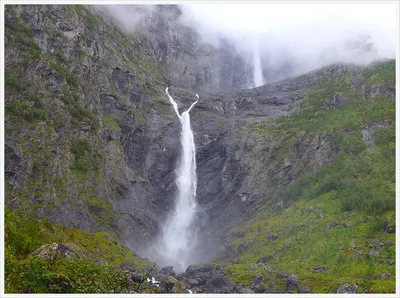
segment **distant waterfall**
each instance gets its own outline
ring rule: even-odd
[[[261,60],[259,47],[258,36],[253,37],[253,66],[254,71],[253,73],[254,87],[256,87],[260,86],[264,84],[264,82],[261,65]]]
[[[176,182],[178,190],[174,211],[170,213],[162,232],[162,243],[159,247],[159,254],[164,258],[163,263],[169,265],[173,265],[176,271],[184,271],[190,263],[191,248],[195,246],[195,236],[192,231],[191,226],[196,210],[196,193],[197,183],[196,170],[195,147],[193,133],[190,126],[190,120],[189,111],[193,108],[197,101],[192,104],[189,109],[180,115],[177,104],[170,95],[167,86],[166,92],[180,122],[182,126],[180,141],[182,152],[176,170]]]

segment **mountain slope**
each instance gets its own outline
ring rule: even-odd
[[[231,229],[225,249],[219,256],[219,265],[226,265],[225,270],[234,280],[247,286],[252,285],[256,291],[287,291],[336,292],[341,285],[357,283],[359,292],[395,292],[395,284],[395,103],[394,99],[395,77],[395,61],[389,61],[373,64],[353,77],[348,75],[339,79],[327,80],[308,91],[299,113],[281,118],[268,128],[263,121],[251,127],[266,144],[280,140],[279,147],[272,152],[274,159],[266,163],[267,171],[282,162],[290,168],[293,161],[307,156],[298,149],[317,138],[328,141],[321,142],[321,146],[334,146],[335,157],[329,164],[317,166],[319,161],[328,157],[318,153],[314,162],[307,161],[308,172],[293,177],[292,182],[276,191],[269,202],[260,202],[258,215],[240,227]],[[289,287],[282,272],[296,274],[303,286]],[[277,182],[283,182],[280,176]]]

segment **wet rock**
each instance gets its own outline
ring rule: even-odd
[[[272,207],[272,210],[275,211],[280,210],[284,208],[284,205],[282,201],[280,202],[279,202]]]
[[[300,293],[309,293],[311,290],[309,287],[305,286],[304,286],[300,288]]]
[[[83,252],[77,245],[70,243],[62,243],[60,244],[54,243],[50,244],[45,244],[43,245],[32,253],[30,255],[42,257],[41,258],[53,260],[58,257],[67,258],[67,259],[74,258],[80,258],[84,257],[84,253]]]
[[[137,283],[141,283],[145,280],[146,280],[145,274],[143,273],[135,272],[131,272],[130,277],[133,282]]]
[[[296,275],[291,275],[287,277],[286,286],[286,290],[292,292],[290,291],[295,291],[300,290],[300,283]]]
[[[256,263],[259,264],[264,264],[272,260],[273,260],[273,256],[265,256],[267,257],[262,257],[258,259]]]
[[[160,271],[160,274],[164,275],[168,275],[175,276],[176,274],[173,269],[173,266],[165,266],[167,267],[163,267]]]
[[[244,252],[248,247],[244,244],[239,244],[237,250],[237,251],[239,254]]]
[[[258,284],[254,286],[253,289],[255,293],[266,293],[268,291],[268,287],[266,285],[262,284]]]
[[[386,228],[386,232],[389,233],[395,233],[395,226],[389,226]]]
[[[320,273],[325,272],[328,268],[320,266],[316,266],[313,270],[314,273]]]
[[[380,251],[384,249],[383,246],[384,248],[384,242],[379,241],[375,240],[373,240],[369,242],[369,247],[374,248],[380,250]]]
[[[327,224],[327,228],[331,229],[339,225],[339,223],[337,222],[328,222]]]
[[[252,290],[248,288],[242,288],[239,292],[239,293],[244,294],[253,294],[256,293]]]
[[[286,278],[290,276],[290,273],[289,273],[285,271],[281,271],[283,272],[279,272],[276,276],[276,277],[281,279],[282,278]]]
[[[330,101],[330,105],[334,108],[338,108],[343,102],[347,101],[347,99],[343,93],[344,92],[339,92],[341,93],[337,93],[331,97]]]
[[[381,280],[389,280],[391,276],[391,274],[389,273],[382,273],[378,275],[374,278],[376,279]]]
[[[165,290],[168,293],[172,292],[173,289],[178,282],[178,281],[175,277],[171,276],[169,276],[163,281]]]
[[[373,249],[374,250],[370,250],[368,254],[369,254],[369,256],[375,257],[379,257],[380,255],[380,254],[379,250]]]
[[[205,273],[205,272],[209,272],[213,271],[213,270],[215,266],[212,264],[206,264],[204,265],[200,265],[202,266],[198,267],[197,271]]]
[[[235,283],[228,278],[222,274],[218,273],[218,274],[214,275],[211,279],[207,281],[203,288],[205,292],[214,293],[230,293],[235,292],[236,287]]]
[[[191,285],[191,286],[195,286],[199,284],[199,281],[195,279],[191,278],[189,278],[188,280],[187,278],[187,283]]]
[[[243,232],[238,231],[233,233],[232,232],[232,237],[241,238],[245,236],[245,233]]]
[[[279,237],[276,235],[269,235],[267,238],[268,240],[273,241],[277,239]]]
[[[391,240],[390,240],[386,242],[386,245],[389,246],[393,246],[396,244]]]
[[[259,283],[263,281],[264,281],[264,276],[261,274],[257,274],[255,277],[255,283]]]
[[[354,294],[358,293],[358,286],[355,284],[350,285],[346,283],[346,284],[343,285],[339,287],[339,289],[337,291],[338,294]]]
[[[134,264],[128,262],[125,262],[121,263],[119,267],[122,269],[123,269],[134,272],[135,271],[135,267]]]

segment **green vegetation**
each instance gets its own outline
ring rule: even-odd
[[[86,172],[90,170],[97,170],[100,162],[103,157],[101,153],[93,153],[88,139],[81,139],[74,142],[71,147],[71,151],[74,155],[74,163],[71,169],[82,172]]]
[[[17,49],[23,53],[25,58],[27,61],[36,60],[40,59],[42,52],[39,46],[34,39],[34,34],[32,28],[21,19],[21,18],[14,16],[14,22],[11,23],[7,22],[5,23],[6,37],[6,44],[17,45]]]
[[[40,109],[27,105],[27,102],[23,101],[16,101],[18,102],[13,102],[6,105],[5,107],[5,111],[8,115],[12,115],[18,118],[21,118],[31,123],[32,123],[39,120],[45,120],[46,118],[45,112],[41,109]]]
[[[25,215],[15,210],[5,207],[5,293],[117,293],[127,290],[129,283],[127,272],[116,267],[123,262],[130,262],[138,269],[145,269],[149,264],[131,254],[126,247],[117,242],[116,238],[105,232],[87,234],[76,229],[64,228],[45,219],[39,220],[34,216]],[[53,243],[71,243],[77,245],[84,253],[84,257],[72,258],[41,258],[30,254],[44,244]],[[94,262],[99,259],[103,261],[102,265]]]
[[[16,91],[20,92],[25,90],[27,88],[26,87],[22,80],[18,78],[18,77],[15,72],[14,72],[10,69],[7,67],[5,67],[5,71],[4,75],[5,79],[5,86],[10,88]]]
[[[396,69],[396,65],[394,60],[389,60],[382,62],[376,62],[372,64],[366,68],[360,76],[365,79],[364,84],[368,86],[375,85],[388,85],[394,87],[396,78],[393,74],[395,73]]]
[[[104,115],[103,118],[105,122],[107,127],[114,130],[120,130],[120,127],[115,119],[106,115]]]
[[[76,13],[85,23],[89,28],[93,29],[100,25],[101,23],[101,19],[96,15],[89,10],[89,9],[82,5],[73,5],[72,8]]]
[[[226,272],[237,282],[249,286],[258,273],[263,275],[265,286],[283,292],[286,286],[284,281],[278,276],[279,272],[286,271],[297,275],[302,283],[310,288],[312,293],[323,293],[336,292],[338,287],[345,283],[358,283],[359,292],[374,293],[393,293],[395,289],[395,268],[393,264],[395,257],[395,235],[386,232],[386,227],[395,225],[395,100],[383,94],[375,94],[367,98],[353,91],[350,78],[345,77],[325,82],[308,91],[300,113],[280,119],[266,127],[266,123],[250,126],[252,130],[264,138],[267,143],[275,142],[270,154],[276,158],[267,166],[278,169],[285,159],[294,160],[299,157],[294,154],[302,145],[319,136],[326,140],[331,148],[337,151],[337,156],[332,162],[316,169],[314,173],[302,174],[293,184],[279,188],[268,203],[259,204],[260,211],[256,217],[241,227],[232,229],[230,239],[231,248],[235,250],[233,263],[222,262]],[[357,77],[365,79],[366,87],[379,86],[395,86],[394,60],[370,66]],[[331,103],[333,96],[341,92],[345,99],[335,108]],[[362,129],[368,129],[374,142],[368,143],[363,140]],[[327,269],[324,273],[314,273],[313,269],[319,265]],[[259,258],[271,256],[267,264],[257,264]],[[283,203],[284,208],[273,208],[279,202]],[[238,232],[244,237],[235,236]]]

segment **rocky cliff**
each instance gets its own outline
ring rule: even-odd
[[[222,41],[219,47],[206,43],[195,30],[179,22],[180,10],[175,6],[157,6],[149,11],[143,10],[146,20],[131,33],[122,32],[108,13],[91,6],[68,5],[60,6],[35,5],[13,6],[7,4],[5,15],[5,202],[8,207],[43,218],[64,227],[92,233],[106,231],[114,235],[134,252],[146,258],[146,250],[172,207],[176,190],[174,169],[180,149],[177,145],[180,128],[164,92],[165,86],[171,86],[171,93],[181,108],[191,105],[196,91],[201,99],[191,114],[197,152],[198,202],[201,208],[196,223],[203,244],[193,262],[209,262],[218,254],[217,264],[238,283],[258,291],[307,291],[298,285],[286,288],[276,281],[277,268],[271,273],[261,265],[251,272],[246,271],[263,255],[248,251],[266,235],[272,243],[277,232],[284,239],[285,229],[273,230],[263,233],[268,218],[287,212],[302,197],[304,188],[313,200],[327,193],[330,188],[337,190],[336,201],[343,197],[357,200],[350,194],[351,184],[359,178],[378,183],[358,168],[368,159],[371,169],[388,162],[387,168],[393,168],[390,133],[394,128],[394,60],[365,67],[347,64],[335,64],[304,75],[251,89],[244,89],[252,84],[252,66],[239,55],[228,41]],[[364,186],[358,186],[369,201],[367,210],[360,210],[360,201],[343,209],[389,220],[384,228],[391,225],[394,212],[393,174],[390,170],[380,194],[371,198]],[[332,163],[338,168],[349,160],[359,160],[355,172],[344,173],[345,181],[339,186],[333,182],[321,183]],[[252,280],[259,267],[264,269],[258,282]],[[290,274],[283,276],[290,285],[294,269],[289,266]],[[366,152],[377,152],[373,160]],[[320,189],[312,189],[312,183],[320,185]],[[384,260],[392,256],[390,250]],[[373,204],[384,205],[381,209]]]

